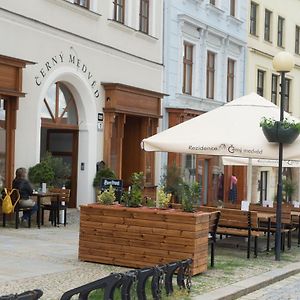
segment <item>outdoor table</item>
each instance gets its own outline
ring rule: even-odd
[[[35,193],[32,195],[37,197],[37,207],[38,205],[37,214],[37,224],[39,229],[40,229],[41,219],[41,199],[47,197],[54,198],[56,197],[58,203],[59,201],[60,195],[59,193],[47,192],[43,193],[41,192],[37,192],[39,193]]]
[[[296,217],[298,217],[298,246],[300,246],[300,211],[293,211],[292,209],[291,214],[291,218]]]
[[[267,221],[268,225],[267,230],[267,252],[269,252],[270,248],[270,239],[271,223],[271,219],[275,217],[276,217],[276,213],[270,212],[265,212],[257,211],[257,216],[260,222],[261,221]]]

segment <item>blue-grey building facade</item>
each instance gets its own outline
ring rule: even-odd
[[[163,129],[167,128],[218,107],[235,98],[245,94],[245,63],[247,32],[247,1],[239,0],[166,0],[164,6],[164,63],[165,67],[164,82],[164,89],[167,95],[164,99],[163,104],[164,108]],[[204,202],[217,195],[208,195],[208,187],[213,187],[217,194],[217,174],[221,172],[217,158],[205,158],[198,156],[175,154],[164,154],[162,158],[162,165],[175,163],[184,169],[186,180],[190,181],[197,180],[202,186]]]

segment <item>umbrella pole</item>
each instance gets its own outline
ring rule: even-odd
[[[247,176],[247,201],[251,203],[252,201],[252,166],[253,168],[252,162],[252,158],[250,158],[248,159]]]
[[[279,142],[279,159],[278,174],[277,195],[276,217],[276,225],[275,246],[275,260],[280,261],[281,247],[281,221],[282,199],[282,176],[283,154],[283,144]],[[281,93],[280,114],[280,121],[282,122],[284,118],[284,109],[285,91],[286,83],[285,76],[285,72],[281,72]]]

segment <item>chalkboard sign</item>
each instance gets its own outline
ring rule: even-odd
[[[123,189],[123,181],[118,179],[107,179],[103,178],[101,182],[101,186],[100,187],[101,191],[107,190],[111,185],[115,190],[116,199],[119,203],[121,200]]]

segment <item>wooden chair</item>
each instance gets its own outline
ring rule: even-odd
[[[29,211],[32,209],[29,207],[21,207],[19,201],[14,208],[15,220],[15,228],[17,229],[19,228],[20,218],[20,212]],[[16,189],[15,188],[13,192],[11,195],[11,199],[13,204],[15,204],[17,200],[20,196],[19,191]],[[6,219],[7,215],[3,213],[2,214],[2,221],[3,227],[6,227]],[[28,228],[32,227],[31,226],[31,215],[29,215],[28,224]],[[3,202],[3,200],[5,196],[4,191],[1,198]],[[13,190],[11,189],[7,189],[8,192],[10,192]]]
[[[62,211],[64,212],[64,226],[66,226],[67,222],[67,212],[68,204],[70,200],[70,195],[71,189],[66,189],[54,188],[49,190],[49,192],[56,193],[60,193],[59,200],[58,202],[56,197],[51,198],[51,204],[41,204],[42,221],[42,225],[44,225],[44,211],[47,210],[50,212],[50,220],[52,225],[57,226],[58,223],[59,225],[59,212]]]
[[[230,209],[210,207],[201,207],[200,210],[212,212],[219,211],[221,212],[217,230],[217,234],[231,236],[246,237],[248,242],[247,243],[247,258],[250,258],[251,241],[254,237],[254,257],[257,257],[258,250],[257,247],[257,241],[258,237],[263,236],[264,233],[258,229],[258,218],[256,212],[247,211],[243,211],[235,209]]]
[[[293,224],[291,214],[291,207],[287,205],[282,205],[281,216],[281,247],[283,252],[285,250],[285,246],[286,234],[287,236],[287,241],[288,249],[292,248],[291,247],[291,237],[292,231],[296,230],[296,228]],[[256,204],[250,204],[249,209],[253,211],[268,212],[270,212],[276,214],[276,206],[272,208],[270,207],[264,207],[260,205]],[[276,218],[272,218],[271,221],[271,226],[270,230],[272,234],[276,232]],[[267,231],[267,224],[264,222],[260,222],[259,227],[260,231],[261,230]]]
[[[214,267],[215,263],[215,253],[216,237],[217,231],[220,215],[220,211],[214,211],[216,212],[211,212],[209,218],[209,241],[211,245],[211,267]]]

